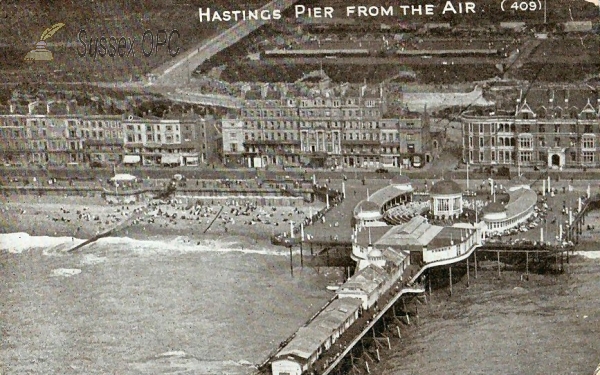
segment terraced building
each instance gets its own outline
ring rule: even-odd
[[[559,169],[573,167],[598,167],[600,163],[600,149],[598,145],[597,135],[600,130],[600,97],[597,86],[568,86],[564,85],[519,90],[513,103],[499,104],[494,108],[475,110],[464,112],[461,118],[462,125],[463,159],[471,164],[486,166],[494,165],[535,166]]]

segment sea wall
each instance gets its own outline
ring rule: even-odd
[[[244,205],[248,203],[257,205],[258,206],[282,206],[301,207],[304,203],[304,199],[301,197],[267,196],[242,196],[238,195],[222,196],[194,195],[181,195],[177,194],[175,198],[187,204],[199,201],[208,204],[217,204],[221,205],[226,204],[235,204]]]

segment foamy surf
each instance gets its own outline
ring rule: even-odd
[[[104,247],[108,246],[114,250],[130,251],[140,256],[159,255],[173,255],[191,253],[229,253],[236,252],[244,254],[261,255],[269,255],[286,256],[289,252],[275,250],[261,249],[248,249],[236,243],[229,243],[217,241],[203,241],[199,242],[180,237],[170,241],[162,240],[140,240],[123,237],[109,237],[98,240],[98,246]]]
[[[84,241],[83,240],[71,237],[32,236],[27,233],[10,233],[8,234],[0,234],[0,251],[8,251],[9,253],[18,254],[28,250],[41,248],[51,252],[59,253],[61,249],[65,249],[70,246],[74,246]]]
[[[115,252],[131,252],[139,256],[166,255],[174,255],[190,253],[232,253],[236,252],[241,254],[262,255],[289,256],[289,252],[285,251],[269,249],[257,249],[247,248],[235,242],[228,241],[206,240],[200,242],[183,237],[178,237],[173,240],[139,240],[126,237],[105,237],[81,249],[81,253],[92,253],[100,248],[104,251]],[[17,254],[33,249],[42,249],[44,256],[56,256],[65,255],[70,248],[83,242],[84,240],[71,237],[32,236],[26,233],[12,233],[10,234],[0,234],[0,251],[6,251]],[[99,259],[83,258],[86,264],[99,263]],[[299,254],[299,250],[295,250],[294,254]]]

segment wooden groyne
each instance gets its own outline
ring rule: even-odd
[[[219,211],[213,219],[208,226],[204,231],[203,233],[205,233],[210,229],[214,222],[218,219],[224,208],[222,205]]]
[[[150,207],[149,206],[143,208],[142,212],[138,213],[133,213],[132,215],[122,222],[118,223],[113,227],[101,232],[79,244],[71,248],[66,251],[67,253],[71,253],[76,251],[88,245],[97,241],[102,238],[107,237],[121,230],[126,228],[132,224],[136,220],[140,220],[147,216],[149,212]]]

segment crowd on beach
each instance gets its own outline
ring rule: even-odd
[[[165,201],[156,201],[151,204],[152,209],[146,222],[158,224],[160,228],[175,225],[180,221],[195,222],[202,225],[204,230],[208,230],[209,226],[213,220],[217,227],[226,233],[236,225],[242,231],[246,231],[241,226],[251,226],[262,225],[262,227],[277,227],[282,223],[292,221],[305,216],[303,211],[295,207],[286,207],[270,205],[266,206],[260,206],[252,202],[244,202],[234,199],[226,200],[223,205],[210,204],[202,200],[197,200],[186,205],[181,200],[172,199]]]

